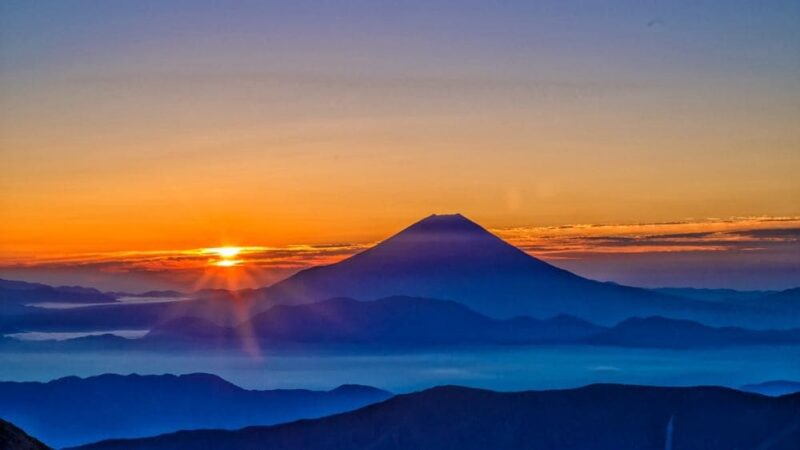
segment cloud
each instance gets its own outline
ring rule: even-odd
[[[536,227],[499,228],[490,230],[523,250],[546,259],[562,259],[585,258],[595,255],[646,253],[753,251],[796,247],[800,245],[800,218],[748,217],[744,218],[637,224],[585,224]],[[0,259],[0,268],[21,267],[54,268],[63,266],[80,267],[92,267],[102,270],[119,272],[132,271],[152,272],[196,269],[205,267],[215,258],[204,249],[137,251],[8,257]],[[242,247],[237,257],[249,266],[258,268],[299,269],[311,266],[332,263],[371,247],[375,243],[326,243],[322,244],[301,244],[282,247],[252,246]]]
[[[523,249],[546,259],[580,259],[599,255],[645,253],[704,252],[735,252],[769,250],[800,247],[800,218],[745,217],[741,218],[643,224],[571,225],[552,227],[521,227],[492,230],[499,235]]]
[[[800,285],[800,217],[743,217],[737,218],[638,224],[575,224],[545,227],[498,228],[490,230],[530,254],[587,277],[636,285],[662,286],[679,285],[755,288],[782,288]],[[102,284],[109,280],[107,286],[118,286],[122,279],[128,287],[143,280],[158,280],[158,287],[228,287],[230,269],[214,267],[215,256],[204,249],[173,250],[17,256],[0,257],[0,270],[4,276],[50,282],[61,272],[66,283]],[[240,261],[239,268],[249,276],[237,279],[238,288],[269,284],[307,267],[330,264],[371,247],[375,243],[325,243],[292,245],[281,247],[255,246],[242,247],[236,259]]]
[[[155,272],[193,270],[201,269],[211,265],[218,257],[201,248],[185,250],[131,251],[26,257],[6,258],[0,262],[0,268],[57,268],[65,266],[89,268],[113,272]],[[253,246],[241,247],[237,258],[252,268],[298,269],[314,265],[327,264],[360,251],[369,246],[362,244],[340,243],[338,244],[306,245],[294,245],[283,247],[275,247]]]

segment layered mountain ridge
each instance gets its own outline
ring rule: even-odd
[[[257,448],[282,449],[329,450],[364,448],[385,450],[418,449],[502,449],[581,450],[590,448],[596,450],[683,449],[728,450],[736,448],[761,448],[773,450],[794,450],[800,439],[800,394],[775,398],[716,387],[671,388],[599,384],[575,389],[543,391],[497,392],[453,386],[444,386],[404,395],[354,411],[324,418],[269,427],[250,427],[235,431],[206,430],[176,433],[135,440],[113,440],[80,447],[84,450],[114,450],[219,449],[241,450]]]
[[[0,382],[0,415],[50,445],[57,447],[80,444],[108,438],[138,437],[180,430],[204,428],[237,428],[257,424],[268,425],[306,418],[313,418],[355,409],[390,397],[392,393],[367,386],[346,385],[327,391],[317,391],[300,389],[278,390],[246,390],[215,375],[201,373],[181,375],[127,375],[107,374],[84,378],[72,376],[45,382]]]

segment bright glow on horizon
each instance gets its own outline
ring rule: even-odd
[[[219,257],[218,259],[211,260],[211,264],[220,267],[232,267],[241,264],[244,260],[234,258],[242,253],[246,249],[242,247],[228,246],[224,246],[222,247],[206,248],[202,250],[202,253],[213,254]]]
[[[225,247],[208,248],[204,249],[204,253],[213,253],[223,258],[231,258],[238,255],[243,251],[242,247],[225,246]]]
[[[567,224],[556,226],[531,226],[489,229],[495,234],[532,255],[588,277],[649,286],[684,286],[688,283],[701,287],[736,287],[744,289],[784,289],[798,285],[793,270],[797,267],[800,230],[800,217],[781,217],[771,216],[679,221],[666,223],[607,224]],[[57,283],[95,285],[111,290],[134,290],[140,287],[182,289],[189,284],[195,288],[236,286],[253,287],[268,285],[307,267],[330,264],[372,247],[377,241],[366,242],[308,243],[283,246],[239,246],[220,251],[221,247],[184,249],[139,250],[81,253],[0,255],[0,278],[22,278],[30,281],[53,282],[55,276],[59,276]],[[747,276],[730,276],[733,269],[747,272]],[[204,277],[204,282],[194,286],[197,277]],[[708,270],[709,264],[717,268],[713,274]],[[109,284],[98,285],[98,280],[108,280]]]

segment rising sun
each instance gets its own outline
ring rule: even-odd
[[[211,261],[211,264],[222,267],[231,267],[240,264],[242,260],[234,258],[241,253],[243,249],[240,247],[224,246],[226,247],[207,248],[203,249],[203,253],[212,254],[216,255],[218,258]]]

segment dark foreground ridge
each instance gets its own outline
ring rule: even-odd
[[[0,382],[0,417],[13,422],[38,438],[56,447],[88,443],[103,439],[140,437],[186,429],[215,428],[235,429],[251,425],[268,425],[306,418],[315,418],[355,409],[391,397],[391,393],[367,386],[347,385],[328,391],[315,391],[299,389],[285,390],[246,390],[214,375],[198,373],[186,375],[115,375],[109,374],[86,378],[68,377],[45,383],[33,382]]]
[[[0,450],[49,450],[49,448],[41,442],[25,433],[24,431],[12,424],[4,420],[0,419]]]
[[[351,412],[325,418],[267,427],[250,427],[235,431],[210,430],[181,432],[144,439],[107,441],[80,447],[84,450],[209,450],[214,449],[331,450],[368,448],[378,450],[424,449],[482,450],[487,449],[592,450],[691,449],[718,450],[743,449],[796,450],[800,437],[800,395],[769,397],[718,387],[669,388],[617,385],[593,385],[577,389],[505,393],[450,386],[404,395]]]

